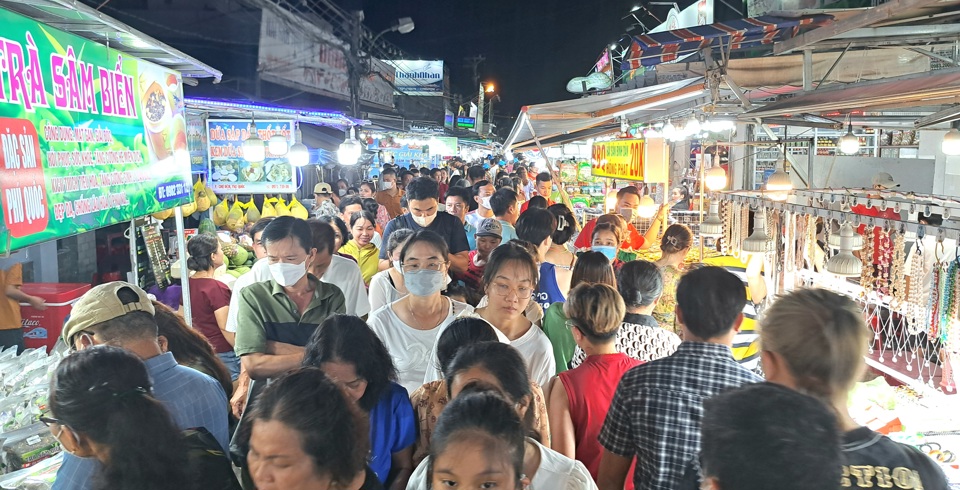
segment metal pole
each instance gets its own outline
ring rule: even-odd
[[[187,256],[185,240],[185,233],[183,215],[181,207],[177,206],[174,210],[174,214],[177,236],[178,254],[178,258],[181,268],[181,280],[182,292],[183,316],[188,326],[192,327],[192,308],[190,298],[189,270],[187,266]]]
[[[711,156],[701,151],[701,156],[699,164],[700,169],[699,170],[699,220],[700,229],[702,229],[704,208],[705,188],[704,184],[705,176],[705,168],[707,163]],[[704,238],[702,234],[698,232],[699,238],[699,249],[701,261],[703,260],[704,248]]]
[[[350,105],[351,116],[355,118],[360,118],[360,66],[362,62],[360,58],[360,51],[359,47],[363,16],[363,11],[354,11],[352,17],[350,54],[349,75]]]
[[[137,247],[137,240],[136,219],[132,219],[130,223],[128,240],[129,238],[129,251],[131,263],[131,282],[140,287],[138,270]]]
[[[477,133],[482,136],[484,134],[483,127],[483,122],[485,99],[484,87],[482,81],[479,85],[478,107],[476,125]]]

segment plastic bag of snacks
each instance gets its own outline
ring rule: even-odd
[[[37,423],[3,435],[4,439],[0,451],[0,472],[9,473],[30,467],[59,453],[61,449],[57,440],[45,425]]]
[[[50,490],[56,478],[57,472],[62,464],[62,453],[55,456],[37,462],[32,466],[4,475],[0,479],[0,488],[7,490]]]

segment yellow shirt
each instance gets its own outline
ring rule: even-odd
[[[365,286],[369,286],[372,277],[378,272],[379,264],[379,249],[371,242],[361,249],[354,240],[350,240],[342,246],[339,252],[350,255],[356,259],[360,268]]]
[[[20,307],[18,302],[6,296],[6,290],[7,286],[22,286],[22,268],[21,264],[16,264],[6,271],[0,269],[0,301],[0,330],[11,330],[21,328],[21,314]]]

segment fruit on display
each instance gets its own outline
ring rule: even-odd
[[[194,201],[196,204],[196,210],[200,212],[205,212],[210,208],[212,204],[207,194],[204,189],[204,184],[201,178],[194,185]]]
[[[309,218],[309,211],[293,196],[289,206],[290,215],[305,220]]]
[[[197,211],[197,205],[196,200],[188,203],[181,206],[183,217],[188,217]]]
[[[236,267],[240,267],[247,263],[248,258],[249,260],[250,254],[247,249],[238,245],[234,245],[235,249],[236,249],[233,257],[229,259],[232,266]]]
[[[291,215],[289,207],[286,203],[282,197],[274,199],[278,202],[275,206],[277,212],[277,216],[287,216]]]
[[[228,229],[232,231],[241,231],[245,223],[245,214],[243,210],[243,206],[239,201],[235,201],[227,215],[225,224]]]
[[[200,222],[198,229],[198,233],[210,233],[215,234],[217,228],[215,224],[211,219],[207,218],[203,218]]]
[[[262,218],[273,217],[277,217],[278,215],[277,211],[272,203],[276,200],[272,198],[265,198],[262,207],[261,216]]]
[[[246,221],[249,223],[255,223],[261,219],[261,212],[252,200],[247,204]]]
[[[168,209],[152,214],[153,217],[158,220],[163,221],[172,217],[174,213],[174,209]]]
[[[213,222],[216,227],[224,226],[226,223],[227,217],[231,210],[226,199],[222,200],[213,208],[212,219]]]

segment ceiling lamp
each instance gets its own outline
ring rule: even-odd
[[[667,120],[662,129],[661,128],[661,133],[664,139],[671,140],[676,136],[677,130],[670,120]]]
[[[827,271],[833,274],[846,277],[861,276],[862,263],[860,259],[853,255],[855,235],[856,235],[851,224],[848,222],[842,225],[840,231],[840,252],[828,260],[826,266]]]
[[[960,154],[960,132],[957,128],[953,128],[944,135],[941,146],[942,152],[946,155],[955,156]]]
[[[349,136],[339,147],[337,153],[339,165],[348,166],[352,166],[357,164],[362,153],[362,146],[359,141],[355,140],[353,129],[352,126],[349,130]]]
[[[840,152],[847,155],[852,155],[858,153],[860,149],[860,142],[858,137],[853,132],[852,127],[852,123],[848,123],[848,132],[840,138],[838,144]]]
[[[640,200],[639,206],[637,210],[637,214],[640,218],[647,219],[651,219],[657,214],[658,206],[654,200],[648,195],[644,195]]]
[[[615,189],[611,189],[608,193],[605,198],[605,208],[608,213],[612,212],[616,212],[616,208],[618,200],[617,193],[618,191]]]
[[[766,232],[766,216],[764,208],[761,208],[754,213],[754,229],[751,235],[743,241],[741,251],[749,253],[765,253],[769,251],[770,239]]]
[[[719,201],[715,199],[711,201],[707,218],[700,224],[700,235],[704,237],[718,237],[723,236],[724,231],[722,222],[719,216]]]
[[[268,140],[267,145],[267,149],[271,155],[278,156],[282,156],[286,155],[289,149],[289,144],[288,139],[281,134],[278,133],[271,136]]]
[[[301,167],[310,163],[310,156],[308,147],[302,143],[302,134],[299,128],[299,122],[297,125],[295,132],[295,143],[290,148],[288,154],[288,158],[292,166]]]
[[[841,227],[840,232],[830,234],[828,238],[828,245],[834,249],[840,249],[842,245],[842,240],[843,226],[849,223],[845,223]],[[854,250],[861,250],[864,245],[864,237],[855,231],[852,238],[851,249]]]
[[[779,201],[785,201],[789,194],[789,192],[793,190],[793,185],[789,175],[783,169],[783,164],[779,164],[775,172],[768,177],[765,188],[769,194],[771,199]]]
[[[699,121],[694,114],[692,115],[686,124],[684,128],[685,133],[691,135],[695,135],[699,133],[701,129],[701,125]]]
[[[242,151],[244,159],[250,162],[260,162],[266,159],[266,148],[263,141],[259,137],[257,132],[255,119],[253,119],[249,127],[249,136],[243,143]]]
[[[717,191],[726,187],[727,183],[727,178],[725,170],[718,164],[714,164],[713,166],[705,171],[704,180],[707,189],[711,191]]]

